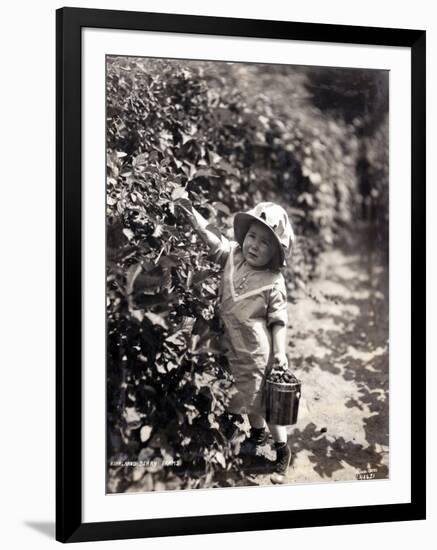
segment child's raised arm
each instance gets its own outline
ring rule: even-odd
[[[180,199],[174,204],[184,213],[186,218],[208,247],[212,250],[217,249],[221,242],[220,238],[215,232],[208,228],[208,222],[192,205],[188,199]]]

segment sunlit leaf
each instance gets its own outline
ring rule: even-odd
[[[188,193],[185,189],[184,187],[177,187],[172,191],[172,195],[171,196],[173,201],[175,201],[179,199],[188,199]]]
[[[219,452],[216,452],[214,456],[215,460],[220,464],[223,469],[227,468],[226,467],[226,462],[223,453]]]
[[[153,427],[149,426],[145,425],[147,426],[142,426],[141,430],[140,431],[140,438],[143,443],[149,440],[153,430]]]
[[[166,342],[168,342],[180,347],[185,346],[186,343],[183,331],[181,330],[176,332],[170,336],[166,338]]]
[[[161,236],[163,232],[163,227],[161,224],[157,224],[153,232],[152,236],[157,238]]]
[[[151,321],[154,325],[158,325],[164,328],[165,329],[169,328],[165,319],[162,315],[147,311],[144,314],[145,317]]]
[[[134,429],[140,426],[141,424],[141,416],[137,409],[134,407],[126,407],[123,415],[127,424],[129,428]]]
[[[128,228],[124,228],[123,231],[124,235],[129,239],[127,240],[132,240],[134,237],[135,236],[133,231],[132,230]]]

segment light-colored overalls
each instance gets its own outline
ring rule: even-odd
[[[266,372],[271,367],[273,350],[272,345],[271,326],[276,323],[287,326],[287,311],[286,290],[284,278],[280,272],[267,269],[257,269],[250,266],[243,257],[240,246],[235,242],[222,238],[222,243],[211,255],[212,260],[224,266],[219,295],[219,310],[224,329],[224,348],[234,378],[237,392],[233,395],[228,410],[237,413],[251,413],[265,416],[264,389]]]

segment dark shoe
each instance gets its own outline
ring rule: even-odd
[[[268,437],[268,434],[265,428],[256,428],[252,427],[250,431],[250,434],[247,440],[249,442],[256,446],[260,446],[264,445],[267,441]]]
[[[287,470],[290,464],[291,458],[291,450],[289,446],[285,443],[279,444],[275,442],[275,445],[277,456],[274,466],[275,470],[271,477],[271,482],[280,484],[285,482]]]

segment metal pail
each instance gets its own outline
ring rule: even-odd
[[[301,392],[301,382],[297,379],[289,383],[273,382],[268,379],[266,381],[266,422],[279,425],[291,425],[297,422],[299,403]]]

